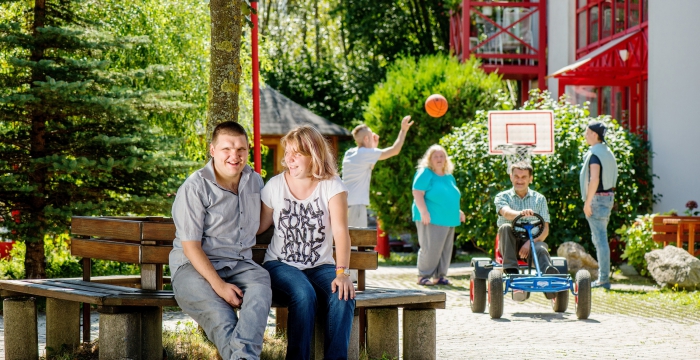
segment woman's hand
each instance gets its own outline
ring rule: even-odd
[[[466,216],[463,212],[462,210],[459,211],[460,215],[460,222],[462,223],[466,221]]]
[[[349,276],[342,274],[338,274],[334,280],[333,280],[331,285],[333,293],[336,293],[336,289],[338,292],[338,296],[339,300],[347,300],[355,298],[355,289],[353,285],[352,281]]]
[[[424,225],[429,225],[431,220],[431,218],[429,213],[426,209],[425,211],[420,211],[421,217],[421,223]]]

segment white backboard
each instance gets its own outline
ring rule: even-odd
[[[489,111],[488,117],[489,154],[498,155],[503,154],[503,151],[498,149],[498,145],[534,145],[531,154],[553,154],[555,149],[554,144],[554,115],[552,110],[538,110],[534,111]]]

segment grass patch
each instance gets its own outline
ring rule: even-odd
[[[379,255],[379,265],[390,266],[413,266],[417,265],[417,253],[411,252],[391,252],[389,259]],[[487,257],[489,256],[481,253],[470,253],[458,252],[452,261],[452,263],[469,263],[473,257],[481,257],[485,256]]]

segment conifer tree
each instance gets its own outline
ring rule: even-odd
[[[12,230],[16,239],[26,242],[25,278],[45,278],[44,235],[67,232],[71,216],[82,215],[167,214],[174,193],[192,165],[176,153],[178,139],[169,138],[146,121],[147,114],[174,111],[189,106],[178,101],[176,92],[153,91],[138,85],[146,78],[157,75],[164,68],[156,65],[143,69],[114,71],[103,55],[110,49],[148,45],[148,39],[138,37],[118,38],[102,32],[81,14],[81,9],[100,5],[94,1],[62,0],[35,0],[32,8],[27,8],[29,2],[18,0],[0,0],[0,215],[5,220],[2,226]],[[19,211],[18,222],[10,221],[13,209]]]

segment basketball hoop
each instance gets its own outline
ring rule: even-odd
[[[529,144],[503,144],[496,147],[497,150],[501,150],[507,161],[507,171],[509,175],[511,172],[511,165],[520,162],[525,162],[531,165],[531,154],[535,147],[535,145]]]
[[[489,155],[505,155],[508,167],[507,171],[509,175],[511,165],[523,161],[531,164],[531,155],[548,155],[554,153],[554,114],[552,110],[520,111],[489,111],[488,116]]]

